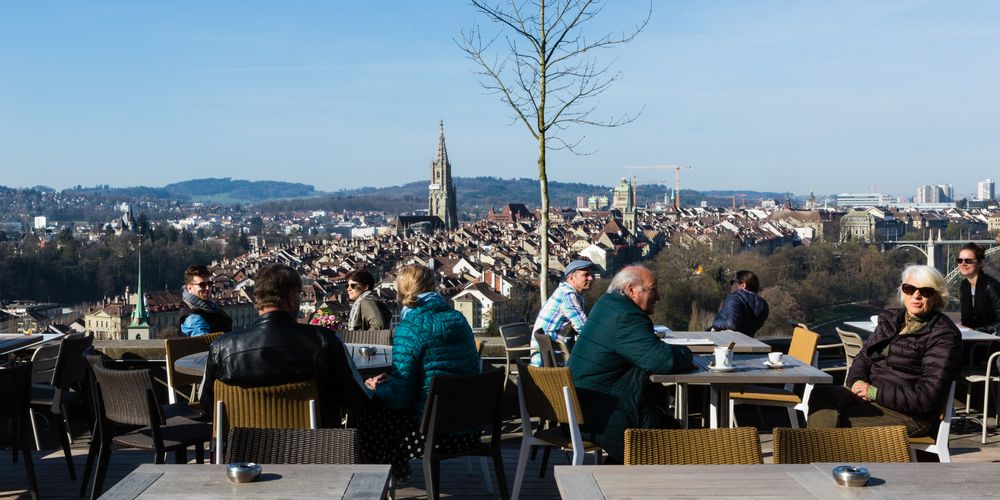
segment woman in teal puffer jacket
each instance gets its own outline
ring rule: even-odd
[[[366,380],[366,386],[374,391],[373,399],[376,403],[361,421],[360,429],[363,451],[367,461],[377,463],[391,463],[394,479],[399,483],[407,481],[410,474],[408,460],[421,457],[425,438],[417,431],[432,378],[439,375],[459,375],[480,373],[481,363],[470,326],[462,314],[454,310],[447,300],[434,291],[434,272],[428,268],[420,265],[407,265],[400,269],[397,279],[398,301],[403,305],[402,318],[393,335],[393,365],[391,371]],[[457,448],[469,447],[480,440],[478,435],[463,434],[454,436],[442,443],[442,447]]]

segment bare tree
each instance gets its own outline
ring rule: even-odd
[[[568,140],[559,135],[571,125],[579,124],[606,127],[616,127],[633,121],[637,115],[624,115],[601,120],[592,117],[596,105],[593,100],[607,89],[620,77],[620,73],[611,71],[613,63],[599,64],[594,57],[594,52],[629,42],[644,29],[650,18],[651,6],[644,20],[631,30],[620,34],[605,34],[597,38],[587,38],[583,30],[604,8],[602,0],[471,0],[475,10],[501,29],[496,35],[483,37],[481,28],[477,25],[462,33],[461,47],[480,68],[481,84],[487,90],[498,95],[514,112],[512,123],[522,122],[538,142],[538,166],[541,202],[540,241],[540,295],[543,301],[548,295],[549,249],[548,245],[549,199],[547,185],[546,150],[566,149],[575,154],[585,154],[577,149],[582,139]],[[493,47],[501,39],[505,42],[502,47]]]

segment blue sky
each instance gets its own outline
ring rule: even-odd
[[[159,185],[205,176],[281,180],[313,184],[322,190],[398,184],[427,178],[438,135],[438,121],[443,119],[454,176],[536,177],[536,144],[521,123],[510,125],[510,110],[480,88],[474,65],[455,45],[461,29],[481,20],[466,2],[338,1],[181,2],[0,0],[0,186]],[[991,1],[654,1],[650,25],[633,43],[599,55],[623,73],[620,81],[600,98],[597,117],[643,110],[637,121],[617,129],[575,127],[567,131],[568,140],[583,136],[583,158],[559,151],[549,155],[549,178],[558,181],[610,184],[633,172],[623,165],[677,163],[696,167],[683,173],[685,187],[829,193],[871,190],[911,197],[919,184],[951,182],[959,195],[974,191],[976,181],[1000,175],[1000,3]],[[590,33],[626,29],[644,17],[646,6],[638,1],[611,2]],[[649,181],[673,177],[665,172],[639,174]]]

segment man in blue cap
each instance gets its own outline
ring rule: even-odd
[[[574,260],[567,265],[563,273],[564,279],[548,299],[542,307],[532,329],[533,333],[541,330],[552,339],[564,341],[570,349],[578,333],[582,330],[587,318],[583,308],[583,301],[581,293],[590,288],[594,278],[593,271],[597,266],[592,262],[585,260]],[[536,366],[541,366],[541,358],[536,341],[531,337],[531,363]]]

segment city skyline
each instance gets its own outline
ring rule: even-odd
[[[0,6],[0,64],[7,78],[0,77],[0,131],[9,141],[0,151],[5,186],[156,185],[203,177],[304,182],[325,191],[400,184],[427,179],[426,165],[434,158],[439,119],[448,130],[448,148],[454,176],[536,177],[535,145],[522,125],[508,126],[510,110],[480,88],[472,66],[455,43],[461,29],[482,21],[466,3],[378,6],[351,3],[209,4],[56,3],[43,1]],[[696,167],[681,174],[684,188],[835,193],[877,191],[897,197],[913,197],[920,186],[951,183],[958,198],[976,193],[978,181],[998,177],[1000,104],[992,97],[1000,81],[1000,6],[985,1],[955,5],[935,1],[841,2],[833,5],[721,2],[655,2],[649,26],[633,43],[600,56],[623,76],[600,100],[600,116],[643,111],[637,122],[618,129],[574,128],[567,137],[585,136],[581,149],[595,153],[580,158],[557,152],[549,157],[549,179],[612,186],[622,177],[640,174],[640,182],[672,181],[672,172],[641,173],[622,169],[623,165],[677,163]],[[609,4],[589,33],[627,30],[644,18],[645,4]]]

